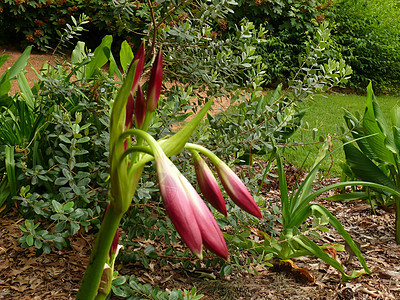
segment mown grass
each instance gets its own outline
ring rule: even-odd
[[[349,94],[332,94],[324,97],[320,96],[311,101],[307,102],[304,106],[308,110],[303,120],[303,125],[290,139],[289,144],[298,146],[287,148],[283,151],[283,156],[287,162],[299,167],[304,164],[305,170],[310,170],[321,146],[320,137],[324,139],[327,135],[331,135],[333,139],[333,149],[340,148],[342,144],[339,139],[344,135],[340,128],[347,129],[344,122],[344,108],[353,113],[358,112],[363,115],[365,107],[366,96],[362,96]],[[339,176],[341,172],[339,162],[344,161],[344,154],[342,149],[338,149],[328,158],[321,165],[320,170],[326,173],[329,172],[329,176]],[[390,123],[390,111],[395,104],[400,101],[400,97],[386,96],[379,96],[377,99],[383,113],[389,125]]]

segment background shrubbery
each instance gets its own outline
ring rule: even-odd
[[[286,79],[294,75],[305,55],[308,45],[315,35],[317,25],[326,20],[330,22],[332,29],[332,41],[335,45],[327,56],[336,59],[342,58],[355,70],[349,87],[363,92],[370,79],[378,92],[396,92],[400,76],[400,19],[397,13],[398,6],[393,0],[365,1],[342,0],[338,1],[327,0],[307,1],[279,0],[275,1],[253,0],[202,2],[189,1],[180,3],[169,1],[152,2],[151,9],[146,1],[97,1],[35,0],[31,1],[17,0],[5,0],[0,3],[0,19],[2,26],[0,34],[4,43],[19,41],[18,46],[24,47],[31,44],[41,51],[56,47],[60,35],[71,30],[74,25],[73,16],[77,21],[82,14],[86,14],[88,23],[83,26],[87,31],[82,37],[89,47],[96,47],[96,37],[110,34],[114,36],[115,50],[125,38],[135,48],[144,36],[152,46],[164,46],[171,52],[173,48],[181,62],[186,62],[187,71],[197,69],[201,72],[201,68],[189,56],[207,55],[214,60],[220,71],[224,72],[225,61],[213,50],[208,53],[198,50],[204,47],[215,49],[239,42],[235,32],[242,26],[248,28],[247,22],[253,23],[263,41],[246,53],[242,60],[236,62],[244,67],[254,62],[253,55],[259,55],[264,70],[263,77],[264,84],[275,86]],[[179,67],[174,71],[175,61],[172,62],[170,72],[176,71],[177,76],[181,75]],[[180,45],[185,45],[186,49],[179,49]],[[247,78],[240,78],[239,83]],[[233,77],[234,73],[225,75]]]
[[[354,73],[350,82],[350,87],[355,89],[364,91],[370,79],[374,86],[374,88],[380,92],[398,92],[400,76],[400,25],[399,4],[395,1],[388,0],[368,1],[364,0],[358,1],[343,0],[336,1],[329,18],[333,20],[333,24],[332,39],[336,42],[338,49],[342,56],[352,68]]]

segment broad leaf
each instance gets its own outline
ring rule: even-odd
[[[111,50],[111,46],[113,39],[111,35],[107,35],[102,39],[102,43],[95,49],[91,62],[87,65],[86,74],[86,78],[91,78],[97,70],[104,66],[108,61],[109,57],[106,55],[105,48],[109,50],[108,54]]]
[[[24,74],[22,72],[17,75],[18,86],[20,87],[21,95],[27,105],[31,111],[34,109],[35,105],[35,98],[32,92],[28,82]]]
[[[387,148],[386,144],[390,146],[394,144],[390,137],[385,135],[385,133],[388,134],[388,130],[379,107],[372,90],[372,85],[370,84],[367,90],[367,104],[366,110],[364,115],[363,126],[365,129],[365,135],[372,135],[367,141],[371,148],[373,152],[377,157],[384,162],[394,165],[395,161],[392,152]],[[377,120],[377,119],[379,119],[379,125]]]
[[[12,80],[16,79],[17,75],[24,70],[28,62],[32,48],[32,46],[28,46],[17,60],[9,70],[9,79]]]
[[[134,57],[134,55],[132,50],[127,41],[123,41],[121,45],[120,56],[120,62],[123,70],[125,73],[128,69]]]
[[[354,146],[350,144],[347,144],[343,146],[344,148],[345,154],[347,162],[352,170],[356,177],[366,181],[381,184],[390,188],[397,190],[397,187],[375,164],[358,149]]]

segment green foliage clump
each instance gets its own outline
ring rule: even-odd
[[[256,53],[261,55],[263,63],[266,65],[268,71],[265,76],[266,82],[274,84],[281,82],[290,77],[296,72],[299,66],[299,57],[303,55],[306,51],[306,43],[314,39],[318,25],[324,21],[326,12],[331,8],[333,1],[320,0],[316,1],[310,1],[304,0],[300,1],[286,0],[273,1],[255,0],[239,0],[234,14],[228,14],[226,20],[219,19],[218,28],[223,29],[225,25],[228,29],[234,29],[239,22],[244,19],[248,19],[257,26],[262,25],[266,30],[264,36],[265,42],[257,47]]]
[[[332,13],[329,17],[334,24],[334,28],[332,38],[337,44],[338,48],[346,62],[351,66],[354,71],[352,79],[350,83],[350,87],[363,91],[371,79],[375,89],[379,92],[396,92],[400,82],[400,19],[398,12],[398,4],[394,1],[389,0],[369,1],[347,1],[336,1]]]

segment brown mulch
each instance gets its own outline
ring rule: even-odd
[[[145,268],[139,263],[131,264],[121,264],[120,274],[135,275],[141,283],[149,283],[163,289],[184,288],[189,290],[196,285],[199,294],[205,294],[204,299],[285,299],[289,297],[293,299],[400,299],[400,246],[394,243],[394,214],[378,208],[373,215],[370,206],[363,203],[349,203],[331,202],[319,198],[318,202],[325,206],[336,216],[353,238],[361,244],[361,249],[372,274],[362,276],[348,282],[342,282],[338,272],[315,257],[301,257],[293,260],[300,270],[284,267],[278,267],[278,261],[272,260],[276,267],[264,269],[260,266],[256,267],[259,274],[255,275],[244,271],[233,273],[223,279],[219,278],[218,270],[211,267],[204,267],[200,270],[186,270],[179,264],[168,263],[162,267],[157,260],[151,260],[149,268]],[[19,226],[24,221],[17,218],[16,214],[11,213],[0,219],[0,299],[74,299],[89,256],[92,236],[81,232],[71,240],[71,248],[36,257],[33,249],[21,249],[17,240],[22,235]],[[265,188],[265,197],[270,206],[279,204],[279,190]],[[323,235],[322,243],[344,243],[343,239],[333,229]],[[348,275],[354,270],[362,270],[361,264],[354,258],[346,267]],[[350,254],[338,251],[338,259],[344,264]],[[156,242],[147,240],[140,240],[141,247],[145,248]],[[326,185],[335,182],[336,178],[323,180],[320,184]]]

